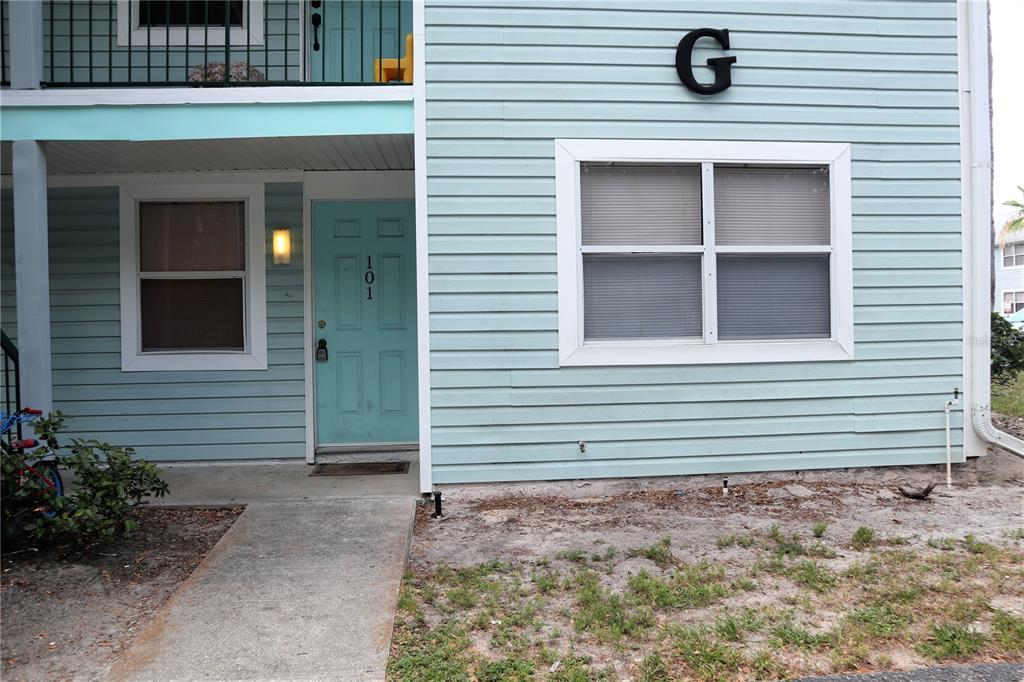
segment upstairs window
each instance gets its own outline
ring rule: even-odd
[[[117,0],[117,44],[122,47],[173,46],[225,46],[229,37],[231,46],[244,49],[248,45],[262,45],[264,36],[264,2],[260,0],[139,0]]]
[[[1024,243],[1018,243],[1016,244],[1008,244],[1003,247],[1002,252],[1002,259],[1003,267],[1007,268],[1024,266]]]
[[[756,144],[578,140],[556,140],[556,175],[558,210],[559,344],[561,364],[667,364],[845,359],[852,357],[852,288],[851,284],[849,154],[847,145]]]
[[[1019,311],[1024,310],[1024,291],[1005,291],[1003,294],[1003,313],[1006,315],[1011,315]]]

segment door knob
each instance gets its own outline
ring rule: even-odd
[[[321,25],[322,19],[320,14],[315,13],[311,15],[311,20],[314,36],[313,51],[319,51],[320,47],[318,36],[318,31]]]

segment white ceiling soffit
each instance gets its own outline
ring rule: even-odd
[[[122,141],[62,141],[47,143],[48,172],[53,175],[190,171],[275,171],[413,170],[413,135],[373,135],[367,136],[261,138],[134,142]],[[11,143],[5,142],[0,149],[0,162],[4,175],[11,172]]]

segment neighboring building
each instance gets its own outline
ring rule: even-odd
[[[65,411],[73,435],[119,442],[157,460],[305,457],[366,448],[418,445],[423,491],[437,483],[799,469],[942,462],[946,458],[945,402],[965,390],[975,428],[953,407],[953,458],[983,454],[988,431],[986,366],[965,339],[987,335],[988,242],[977,257],[988,180],[960,171],[988,164],[985,4],[941,1],[752,3],[714,0],[608,2],[479,1],[70,2],[3,2],[3,91],[2,327],[21,347],[24,402]]]
[[[1024,235],[1015,235],[1006,239],[1003,244],[995,244],[994,263],[995,280],[994,294],[994,310],[1007,316],[1024,309]]]

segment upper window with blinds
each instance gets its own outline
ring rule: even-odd
[[[849,154],[847,145],[559,140],[556,144],[556,179],[559,213],[559,347],[561,364],[643,364],[844,359],[852,356]],[[671,154],[679,146],[717,154]]]

